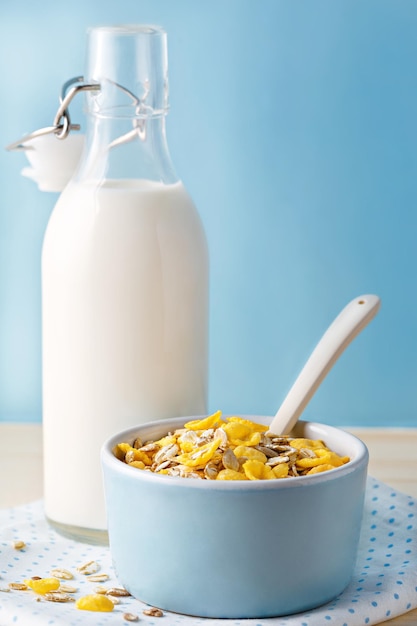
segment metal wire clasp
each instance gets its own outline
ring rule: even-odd
[[[101,89],[100,84],[96,83],[84,83],[84,79],[81,75],[70,79],[63,84],[60,95],[60,105],[53,121],[53,125],[39,129],[6,146],[6,150],[10,151],[15,150],[23,150],[34,149],[34,146],[25,145],[28,141],[47,134],[54,134],[59,139],[65,139],[71,130],[80,130],[80,124],[72,124],[68,108],[71,102],[77,93],[83,91],[97,91]]]

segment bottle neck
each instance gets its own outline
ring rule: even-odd
[[[178,178],[172,164],[166,140],[165,123],[165,115],[141,117],[118,117],[102,116],[90,112],[86,117],[87,124],[86,131],[86,146],[74,181],[80,182],[91,181],[98,182],[111,179],[121,180],[134,179],[142,179],[171,184],[177,182]]]

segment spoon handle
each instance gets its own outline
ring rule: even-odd
[[[354,299],[340,312],[319,341],[273,419],[269,430],[278,435],[289,433],[295,425],[300,415],[325,377],[336,361],[351,342],[367,325],[375,316],[380,306],[380,298],[375,295],[363,295]]]

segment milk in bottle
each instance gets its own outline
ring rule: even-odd
[[[201,222],[192,200],[173,170],[166,144],[164,123],[167,106],[166,35],[161,28],[124,26],[92,29],[89,34],[89,60],[85,80],[99,83],[100,89],[87,95],[88,123],[85,152],[78,171],[61,195],[53,211],[45,235],[42,258],[44,490],[46,516],[55,528],[66,535],[93,542],[106,541],[106,522],[99,454],[103,441],[113,433],[142,422],[179,415],[196,415],[206,413],[207,387],[208,269],[207,245]]]

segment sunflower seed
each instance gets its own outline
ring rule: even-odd
[[[205,475],[207,479],[211,479],[212,480],[216,479],[219,472],[219,470],[217,464],[212,461],[211,461],[206,464],[206,465],[204,469],[204,475]]]
[[[277,456],[275,457],[270,458],[266,461],[265,465],[272,467],[279,464],[286,463],[290,460],[288,456]]]
[[[146,453],[147,452],[152,452],[159,449],[159,445],[158,444],[153,442],[149,442],[149,443],[139,448],[139,450]]]
[[[301,456],[305,458],[307,457],[311,458],[315,458],[317,456],[314,450],[309,449],[305,448],[301,448],[299,451]]]
[[[224,429],[220,427],[215,430],[213,438],[215,439],[219,439],[220,441],[219,448],[223,449],[227,448],[228,444],[228,439],[227,434],[224,430]]]
[[[279,453],[275,450],[265,445],[257,445],[259,446],[255,446],[255,448],[265,454],[268,458],[272,458],[273,457],[278,456]]]
[[[239,460],[238,459],[235,455],[232,449],[228,448],[223,454],[222,459],[223,466],[227,469],[233,470],[238,472],[240,468]]]

